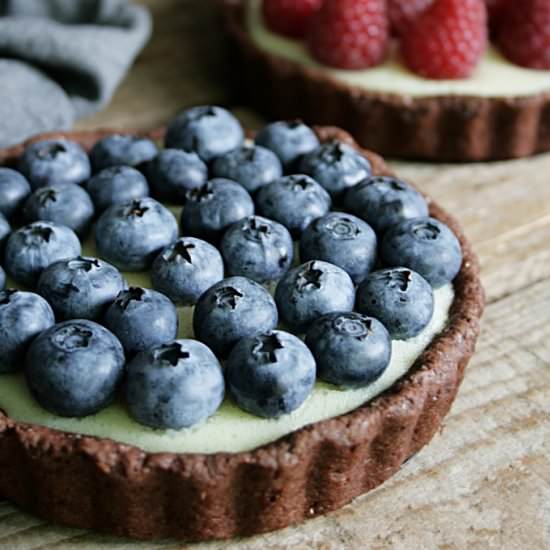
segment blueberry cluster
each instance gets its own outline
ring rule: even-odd
[[[27,148],[19,159],[18,170],[0,167],[0,274],[0,373],[13,372],[23,365],[29,390],[45,409],[57,415],[79,417],[94,414],[122,394],[131,415],[141,424],[160,429],[181,429],[204,421],[220,407],[227,389],[239,407],[255,415],[271,418],[295,411],[311,393],[317,378],[347,389],[370,385],[391,363],[391,340],[416,337],[431,322],[434,306],[433,289],[453,281],[462,264],[461,245],[447,226],[429,216],[427,203],[417,191],[399,178],[373,176],[370,161],[349,145],[336,141],[320,143],[314,131],[300,122],[276,122],[259,131],[255,142],[246,139],[239,122],[223,108],[207,106],[186,110],[169,125],[162,151],[150,139],[121,135],[109,136],[96,143],[89,155],[77,144],[62,138],[37,142]],[[179,306],[194,306],[193,325],[196,340],[178,339]],[[124,272],[150,271],[152,288],[129,287]],[[98,257],[82,255],[81,241],[92,233]],[[7,279],[21,288],[4,290]]]

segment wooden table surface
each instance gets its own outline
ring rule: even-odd
[[[0,548],[8,550],[53,549],[95,550],[204,548],[277,549],[463,549],[550,549],[550,154],[530,159],[490,164],[463,165],[393,164],[401,175],[415,181],[460,219],[480,255],[488,301],[481,339],[460,392],[440,434],[385,485],[339,511],[279,532],[244,540],[186,546],[174,542],[138,543],[50,525],[0,502]],[[163,124],[182,107],[199,103],[237,104],[223,83],[232,76],[223,61],[224,53],[217,27],[213,0],[146,0],[155,17],[156,33],[106,111],[79,124],[79,128],[115,127],[152,127]],[[257,124],[261,119],[243,109],[236,109],[246,123]]]

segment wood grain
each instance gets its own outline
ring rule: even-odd
[[[550,549],[550,312],[550,154],[530,159],[489,164],[463,165],[393,164],[398,173],[416,182],[459,218],[480,254],[489,302],[478,351],[471,363],[459,396],[439,435],[384,486],[335,513],[280,532],[245,540],[187,546],[172,542],[138,543],[50,525],[0,502],[0,548],[12,550],[50,549],[62,550],[207,549],[396,549]],[[218,30],[215,4],[212,0],[146,0],[155,17],[156,34],[107,110],[78,124],[78,128],[117,127],[154,127],[164,123],[180,109],[192,104],[213,102],[233,106],[237,105],[229,90],[232,68],[224,66],[224,45]],[[262,119],[245,109],[235,109],[247,126],[258,126]]]

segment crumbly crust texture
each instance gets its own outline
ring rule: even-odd
[[[433,437],[453,402],[476,343],[484,301],[477,259],[457,222],[436,204],[430,201],[430,214],[448,224],[460,240],[464,256],[463,268],[455,281],[455,300],[451,309],[449,326],[423,353],[411,371],[390,389],[367,404],[347,414],[307,426],[281,439],[249,452],[230,454],[149,454],[139,449],[110,440],[72,434],[15,421],[0,410],[0,496],[22,508],[52,522],[140,539],[163,538],[202,540],[245,536],[278,529],[339,508],[384,482]],[[110,131],[48,134],[73,139],[88,149]],[[317,126],[316,131],[322,141],[336,138],[357,146],[349,134],[336,128]],[[12,165],[25,147],[21,145],[0,152],[0,165]],[[362,150],[371,161],[376,174],[390,174],[389,170],[378,155]],[[145,134],[158,140],[163,137],[163,129]]]
[[[246,29],[243,0],[222,0],[227,31],[232,46],[231,50],[238,61],[233,66],[241,68],[241,79],[234,79],[239,85],[241,95],[260,112],[277,119],[301,118],[311,124],[334,124],[349,131],[361,146],[379,152],[382,156],[437,161],[486,161],[524,157],[550,150],[550,92],[526,97],[495,98],[462,96],[448,96],[415,98],[403,95],[371,92],[340,82],[319,69],[303,66],[294,62],[262,51],[253,43]]]

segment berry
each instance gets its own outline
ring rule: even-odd
[[[38,221],[48,221],[69,227],[81,237],[87,232],[95,213],[94,204],[85,189],[75,184],[50,184],[36,189],[24,204],[23,215],[27,223]]]
[[[282,166],[280,161],[276,155],[270,150],[260,146],[248,145],[243,146],[227,153],[215,159],[212,168],[212,172],[214,176],[233,180],[239,183],[250,193],[254,193],[261,187],[282,176]]]
[[[268,27],[275,32],[295,38],[301,38],[305,36],[309,24],[314,13],[321,7],[323,0],[263,0],[263,13],[264,19]]]
[[[462,263],[462,251],[459,241],[450,229],[443,223],[433,218],[416,218],[402,222],[388,230],[381,243],[380,252],[382,262],[388,266],[403,266],[420,273],[435,289],[452,281],[460,270]]]
[[[125,166],[138,167],[154,158],[158,150],[154,142],[147,138],[140,137],[129,135],[110,135],[96,142],[90,153],[90,157],[94,171],[96,173],[106,168],[123,165]]]
[[[207,345],[221,358],[227,357],[233,346],[242,338],[253,337],[276,328],[278,320],[277,308],[272,297],[266,289],[257,283],[243,277],[230,277],[214,285],[201,296],[195,308],[193,319],[193,324],[195,336]]]
[[[422,332],[430,322],[433,315],[434,307],[433,291],[429,283],[419,274],[409,269],[399,267],[376,271],[370,274],[357,290],[357,311],[376,318],[384,324],[393,338],[398,339],[406,339],[416,336]]]
[[[43,270],[52,264],[60,260],[73,258],[81,255],[81,247],[80,242],[74,231],[67,227],[50,222],[42,221],[29,224],[13,232],[8,239],[5,252],[5,268],[14,280],[30,287],[35,285]]]
[[[411,71],[423,77],[433,79],[458,79],[470,77],[484,53],[487,45],[487,14],[484,0],[435,0],[434,4],[417,17],[402,35],[401,50],[404,61]]]
[[[247,191],[239,184],[230,180],[219,178],[211,180],[201,188],[188,192],[187,199],[181,214],[181,226],[183,234],[197,237],[212,242],[218,242],[227,228],[234,223],[244,218],[254,214],[254,203]]]
[[[196,425],[214,414],[223,401],[225,386],[221,365],[210,349],[200,342],[193,340],[176,340],[139,353],[127,366],[126,399],[131,415],[140,423],[158,429],[171,429],[178,430]]]
[[[8,221],[4,216],[4,215],[0,213],[0,254],[4,249],[4,245],[8,238],[11,233],[11,227]]]
[[[165,206],[150,198],[144,198],[125,204],[116,204],[107,209],[99,219],[95,226],[95,236],[96,244],[101,256],[121,269],[128,271],[139,271],[147,269],[158,254],[178,237],[178,224],[173,214]]]
[[[115,204],[123,204],[149,196],[149,187],[147,181],[141,172],[129,166],[121,166],[114,166],[103,169],[88,181],[86,187],[98,211],[101,212]]]
[[[312,18],[309,28],[307,39],[309,49],[314,57],[323,64],[342,69],[358,70],[375,66],[383,60],[387,52],[389,39],[389,24],[386,4],[386,0],[325,0],[321,8]]]
[[[34,338],[55,324],[54,312],[46,300],[34,293],[8,289],[0,293],[0,373],[11,372],[22,368],[24,357],[28,347]]]
[[[100,259],[78,257],[73,259],[60,261],[51,265],[43,271],[38,282],[37,290],[51,305],[59,320],[80,319],[99,320],[107,308],[115,299],[121,291],[127,288],[127,283],[120,273],[115,267]]]
[[[317,371],[320,379],[344,388],[360,388],[370,384],[380,377],[390,364],[392,349],[391,338],[384,325],[374,318],[365,316],[358,313],[332,313],[316,320],[309,329],[306,336],[306,343],[312,352],[317,362]]]
[[[180,149],[189,152],[196,152],[203,161],[208,162],[219,156],[239,147],[244,142],[244,132],[238,120],[228,111],[222,108],[214,106],[198,106],[185,111],[176,117],[168,126],[165,141],[166,147]]]
[[[495,25],[495,36],[497,44],[504,55],[513,62],[521,66],[542,70],[550,70],[550,3],[546,0],[525,0],[520,2],[516,1],[509,1],[503,5]]]
[[[346,190],[371,176],[372,171],[370,162],[353,147],[338,141],[333,141],[323,144],[303,158],[300,164],[299,172],[309,175],[327,190],[334,199],[338,200]]]
[[[175,306],[165,295],[153,290],[135,287],[122,291],[113,303],[108,307],[102,323],[119,338],[126,352],[130,356],[134,354],[175,339],[178,331],[178,314]]]
[[[312,221],[324,215],[331,209],[331,198],[325,189],[309,176],[303,175],[294,175],[280,178],[261,188],[256,197],[256,202],[259,213],[264,217],[275,220],[285,226],[290,232],[293,237],[299,237]]]
[[[402,34],[415,19],[432,4],[434,0],[388,0],[388,12],[392,30],[398,35]]]
[[[294,331],[302,333],[306,331],[310,323],[321,316],[333,312],[348,312],[353,310],[355,299],[355,289],[352,281],[348,274],[342,269],[329,263],[321,261],[311,261],[290,270],[277,285],[275,297],[281,319],[285,325]]]
[[[0,265],[0,291],[2,291],[5,289],[6,283],[6,274],[3,268]]]
[[[363,181],[358,185],[348,190],[344,199],[344,205],[347,211],[352,213],[369,223],[378,233],[382,233],[390,227],[406,219],[428,216],[428,206],[423,196],[403,180],[393,177],[377,176]]]
[[[28,146],[19,159],[19,169],[26,177],[33,189],[52,184],[61,184],[66,183],[83,184],[90,176],[91,170],[90,161],[86,153],[79,144],[65,139],[52,139],[36,142]]]
[[[204,241],[190,237],[183,237],[176,241],[165,249],[154,261],[151,270],[151,278],[153,287],[158,291],[166,295],[175,303],[181,305],[194,305],[202,294],[213,285],[224,278],[224,265],[220,252],[212,245]]]
[[[281,277],[291,266],[293,258],[293,242],[289,232],[283,225],[258,216],[253,216],[242,220],[231,226],[225,233],[221,243],[221,250],[230,275],[241,275],[261,283],[275,280]]]
[[[96,413],[110,404],[114,399],[117,387],[122,378],[124,369],[124,354],[121,344],[113,334],[99,324],[86,320],[73,320],[55,325],[38,336],[29,349],[26,359],[25,374],[31,393],[42,407],[55,415],[69,417],[84,417]]]
[[[368,224],[352,215],[339,212],[333,212],[312,222],[302,235],[300,242],[300,257],[302,262],[313,260],[323,260],[344,269],[356,284],[360,283],[372,269],[376,261],[377,253],[377,236]]]
[[[147,172],[153,196],[160,200],[181,204],[185,203],[185,196],[188,191],[202,187],[208,179],[208,170],[206,165],[196,153],[190,153],[176,149],[164,149],[147,165]]]
[[[26,178],[18,172],[9,168],[0,167],[0,213],[10,220],[21,210],[25,201],[31,192],[31,188]]]
[[[278,121],[268,125],[259,131],[256,137],[256,144],[268,149],[275,153],[286,170],[291,169],[293,165],[297,164],[302,156],[316,149],[319,145],[319,141],[316,135],[312,129],[300,121]]]
[[[233,349],[227,361],[226,372],[228,387],[238,406],[254,415],[266,418],[276,418],[298,409],[311,393],[315,384],[316,372],[315,360],[306,345],[297,337],[282,331],[271,331],[254,337],[242,339]]]

